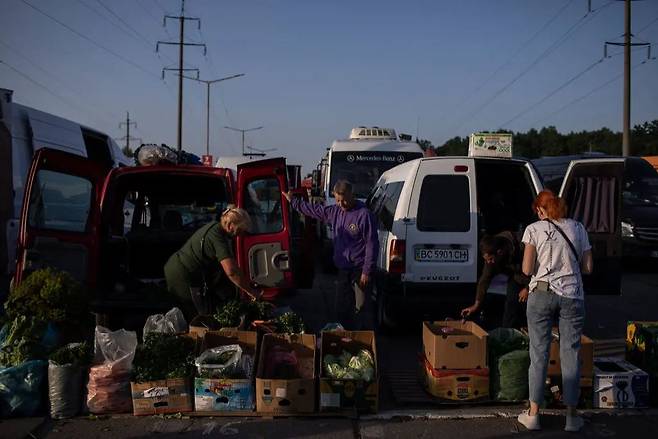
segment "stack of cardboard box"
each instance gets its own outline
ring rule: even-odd
[[[487,348],[488,333],[473,322],[444,321],[442,322],[423,322],[423,336],[424,354],[420,359],[421,381],[428,392],[441,400],[454,401],[475,401],[489,398],[489,376]]]

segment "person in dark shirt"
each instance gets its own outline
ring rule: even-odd
[[[501,327],[513,327],[518,328],[524,324],[524,304],[527,299],[529,278],[521,271],[521,263],[522,253],[519,242],[511,231],[504,231],[492,236],[486,236],[481,239],[479,247],[485,264],[477,284],[475,301],[473,305],[462,310],[461,314],[464,319],[475,314],[482,306],[487,291],[494,277],[500,274],[506,275],[508,279],[505,308]]]

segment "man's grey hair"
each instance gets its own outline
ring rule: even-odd
[[[352,183],[347,180],[342,179],[335,182],[333,189],[334,194],[343,195],[348,194],[352,194],[353,192],[353,188]]]

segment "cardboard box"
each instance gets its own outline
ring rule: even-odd
[[[193,410],[192,395],[192,388],[187,378],[179,378],[139,383],[131,382],[131,389],[134,415],[151,415],[184,412],[189,412]]]
[[[206,332],[211,331],[220,330],[219,326],[216,320],[211,316],[198,315],[192,319],[189,325],[189,334],[195,336],[202,339]]]
[[[316,375],[315,371],[316,357],[316,336],[309,334],[267,334],[263,336],[258,363],[256,378],[256,405],[258,413],[279,414],[310,413],[315,412],[316,390]],[[290,370],[299,373],[299,377],[289,378],[278,376],[276,371],[268,355],[271,349],[277,347],[284,351],[293,352],[299,365]]]
[[[599,357],[594,362],[594,372],[593,389],[594,395],[593,404],[594,408],[638,408],[649,407],[649,375],[627,361],[609,357]]]
[[[424,353],[433,369],[468,369],[487,368],[487,343],[488,333],[473,322],[449,321],[423,322],[423,337]]]
[[[254,369],[250,378],[242,379],[214,379],[198,377],[194,379],[194,403],[195,411],[200,412],[254,411],[254,380],[258,349],[257,336],[256,332],[248,331],[240,331],[223,329],[219,331],[209,331],[205,333],[201,346],[201,352],[216,347],[235,344],[240,345],[244,354],[252,356],[254,363]]]
[[[581,377],[592,377],[593,371],[594,343],[592,339],[586,336],[581,334],[581,347],[579,352],[580,370]],[[559,331],[557,327],[552,328],[552,339],[550,347],[547,375],[550,376],[557,376],[561,375],[560,347],[559,340]],[[528,334],[527,328],[523,328],[522,332]]]
[[[376,413],[378,409],[379,395],[379,379],[377,361],[376,339],[374,331],[346,331],[339,330],[321,332],[321,355],[320,360],[321,364],[320,383],[320,411],[354,411]],[[375,369],[374,380],[369,382],[364,380],[346,379],[336,379],[326,376],[324,369],[324,359],[326,355],[340,355],[344,350],[352,354],[357,354],[362,348],[372,353]]]
[[[419,356],[420,374],[421,382],[426,391],[433,396],[443,400],[456,401],[475,401],[489,398],[489,369],[485,368],[473,369],[469,370],[463,369],[450,370],[433,368],[427,358],[422,355]]]
[[[627,325],[626,348],[626,359],[634,365],[651,374],[658,374],[658,322],[634,321],[630,321]]]

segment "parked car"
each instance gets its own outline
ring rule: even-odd
[[[238,264],[249,276],[251,280],[265,287],[265,297],[271,299],[283,290],[299,286],[295,266],[312,258],[301,253],[306,247],[292,244],[305,234],[299,227],[293,225],[288,204],[282,201],[281,191],[288,188],[285,159],[279,158],[256,161],[238,165],[236,174],[227,169],[190,165],[163,165],[117,168],[109,170],[85,158],[60,151],[45,148],[37,151],[28,175],[22,212],[17,253],[16,282],[20,283],[30,271],[49,266],[68,271],[89,288],[93,301],[93,309],[105,324],[118,327],[126,314],[146,314],[167,308],[171,303],[149,296],[154,284],[162,283],[164,262],[203,224],[217,219],[227,204],[234,203],[259,219],[250,234],[237,238],[235,251]]]
[[[531,206],[536,194],[543,189],[539,175],[530,161],[517,159],[473,157],[435,157],[418,159],[398,166],[382,174],[368,200],[368,204],[379,219],[380,250],[373,294],[377,304],[377,320],[382,325],[390,324],[405,312],[428,314],[438,310],[432,317],[444,318],[473,300],[477,278],[482,266],[477,244],[483,234],[511,230],[520,237],[527,224],[537,221]],[[621,228],[619,210],[623,164],[622,159],[597,159],[571,162],[561,194],[568,199],[570,216],[584,223],[589,233],[594,255],[594,273],[585,279],[587,294],[620,294],[620,268]],[[582,191],[583,187],[613,180],[615,184],[602,186],[596,194]],[[603,197],[610,201],[609,206],[597,202]]]
[[[625,258],[658,259],[658,173],[648,161],[639,157],[625,157],[624,165],[621,216],[622,220],[621,231],[623,240],[622,251]],[[533,161],[542,176],[545,186],[557,191],[562,184],[569,162],[583,156],[565,156],[561,157],[545,157]]]

